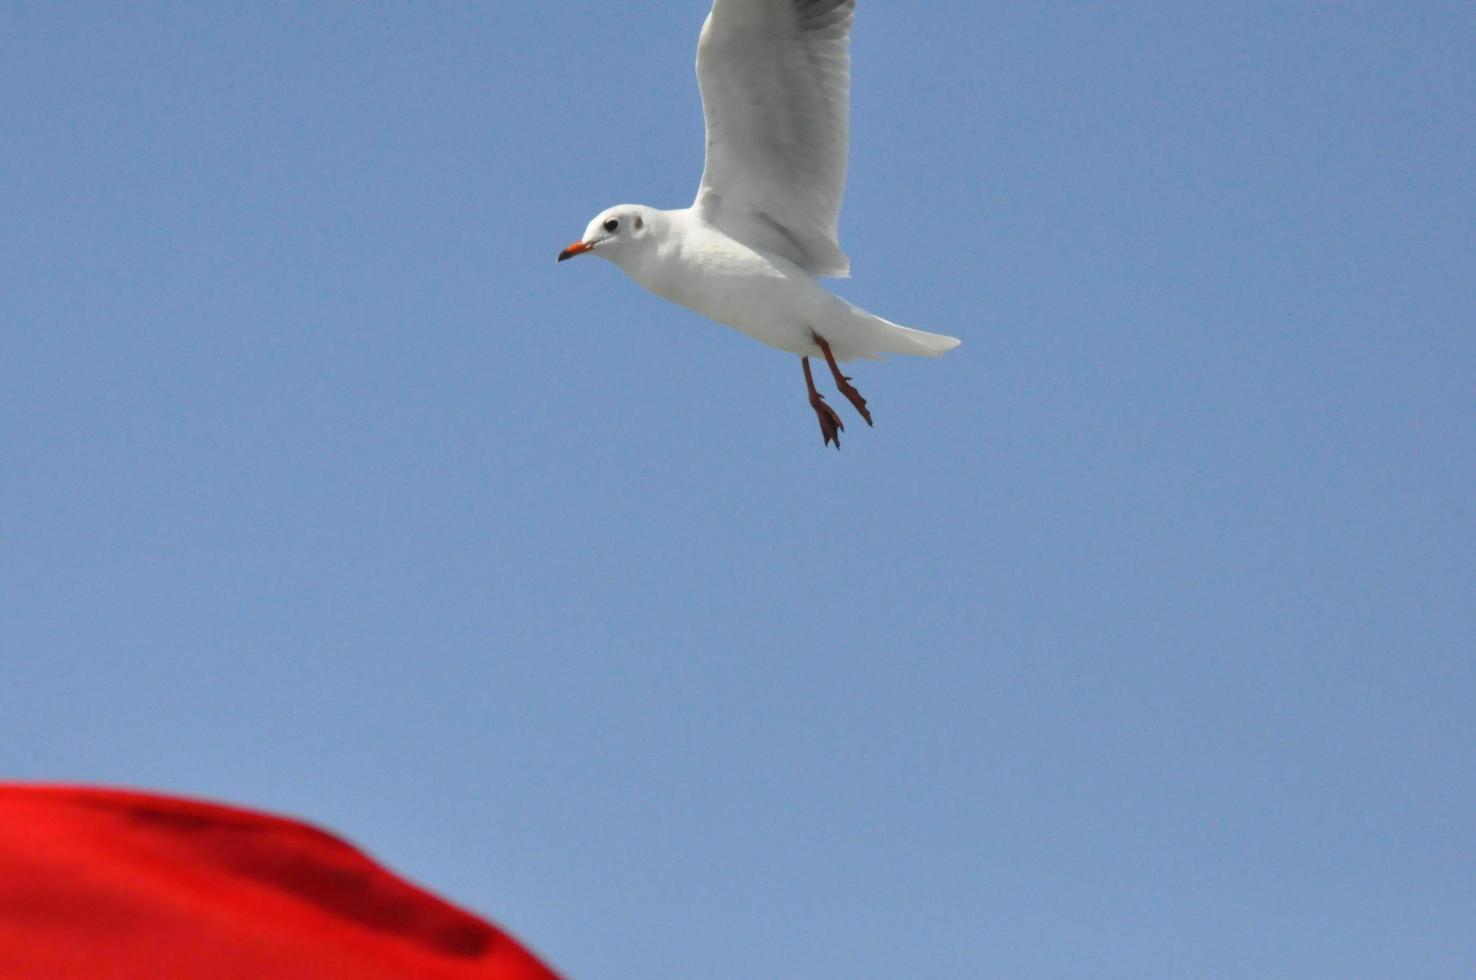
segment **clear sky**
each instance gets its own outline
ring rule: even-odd
[[[823,448],[796,360],[647,295],[606,262],[553,259],[608,204],[687,205],[702,167],[702,119],[691,65],[705,3],[6,3],[0,10],[0,759],[4,776],[145,786],[284,810],[336,829],[419,881],[502,922],[569,975],[582,977],[1448,977],[1476,975],[1476,19],[1471,3],[861,3],[855,30],[852,165],[841,232],[855,275],[837,291],[889,319],[965,339],[947,359],[855,364],[877,428],[850,422],[842,453]]]

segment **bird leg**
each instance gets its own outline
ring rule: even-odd
[[[838,414],[826,403],[814,384],[808,357],[802,357],[802,364],[808,391],[809,402],[817,417],[825,444],[828,445],[833,442],[838,451],[840,447],[839,432],[845,428]]]
[[[869,426],[873,425],[872,417],[867,408],[867,402],[855,388],[849,383],[851,379],[842,374],[832,353],[829,343],[817,333],[812,332],[812,336],[824,355],[832,373],[838,389],[853,405]]]

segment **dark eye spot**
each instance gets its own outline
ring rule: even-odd
[[[643,219],[640,215],[637,215],[634,220],[634,226],[637,231],[641,230],[644,224]]]
[[[617,219],[608,219],[603,226],[607,232],[614,232],[618,229],[619,223]]]

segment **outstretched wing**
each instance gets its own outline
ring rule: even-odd
[[[837,240],[838,220],[847,172],[850,72],[849,37],[856,0],[716,0],[700,34],[696,69],[706,118],[706,163],[694,208],[703,219],[749,247],[782,255],[816,276],[846,276],[850,265]]]

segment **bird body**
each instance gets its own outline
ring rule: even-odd
[[[810,400],[826,442],[837,445],[844,426],[813,385],[808,357],[825,356],[839,389],[870,424],[866,402],[839,371],[837,362],[896,353],[938,357],[959,344],[958,339],[903,327],[862,310],[829,292],[816,277],[849,275],[849,262],[837,241],[838,216],[845,182],[849,118],[849,36],[856,0],[716,0],[699,37],[697,71],[707,123],[707,157],[696,200],[686,209],[661,210],[641,205],[619,205],[591,220],[583,238],[560,253],[560,261],[588,251],[609,259],[649,291],[776,348],[801,356]]]
[[[819,281],[784,257],[751,248],[702,220],[692,208],[664,211],[638,205],[622,205],[602,214],[592,223],[585,240],[596,240],[607,220],[642,225],[616,247],[601,246],[601,254],[617,264],[627,275],[653,293],[777,349],[802,356],[819,356],[816,333],[827,338],[838,361],[896,353],[938,356],[957,344],[957,340],[896,325],[859,309],[828,291]]]

